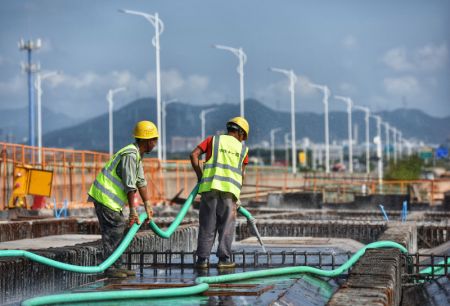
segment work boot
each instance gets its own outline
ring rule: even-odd
[[[127,274],[119,271],[119,270],[114,268],[110,268],[104,272],[104,276],[108,278],[127,278]]]
[[[234,262],[227,258],[220,258],[218,263],[217,266],[218,269],[231,269],[236,267],[236,264]]]
[[[198,257],[198,258],[195,264],[195,268],[200,269],[207,269],[209,264],[207,259],[205,258]]]
[[[117,268],[116,271],[122,273],[126,274],[128,276],[136,276],[136,272],[134,270],[130,270],[122,268]]]

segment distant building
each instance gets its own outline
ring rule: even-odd
[[[201,141],[200,137],[189,137],[175,136],[171,138],[171,141],[170,152],[185,152],[192,151]]]

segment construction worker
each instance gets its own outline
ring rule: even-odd
[[[234,268],[235,264],[231,259],[231,247],[235,232],[236,204],[239,198],[244,176],[245,167],[248,163],[248,149],[242,142],[247,139],[249,131],[249,123],[242,117],[236,117],[229,120],[226,125],[227,131],[226,135],[211,136],[202,141],[190,154],[191,163],[200,184],[199,191],[201,198],[199,217],[200,229],[199,227],[196,268],[208,269],[210,253],[217,233],[218,235],[218,243],[217,255],[219,259],[218,268]],[[199,157],[206,152],[206,159],[202,168]]]
[[[133,204],[137,190],[144,202],[145,210],[148,217],[145,222],[149,222],[153,218],[153,213],[147,188],[147,183],[144,174],[142,162],[142,157],[145,153],[149,153],[156,146],[159,135],[156,126],[151,121],[139,121],[134,128],[134,134],[135,142],[126,146],[113,155],[103,168],[96,178],[89,191],[89,200],[94,202],[95,210],[97,215],[102,236],[103,252],[103,261],[111,255],[123,238],[127,226],[123,211],[124,207],[128,203],[130,213],[128,225],[130,227],[135,223],[140,224],[139,216]],[[136,275],[135,271],[122,269],[121,260],[117,260],[110,268],[105,271],[106,277],[122,278]]]

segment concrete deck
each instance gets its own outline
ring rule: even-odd
[[[71,246],[78,244],[96,241],[101,239],[101,235],[93,235],[71,234],[67,234],[65,235],[53,235],[44,237],[28,239],[23,239],[4,242],[0,242],[0,250],[10,249],[19,250],[34,250],[51,248]]]

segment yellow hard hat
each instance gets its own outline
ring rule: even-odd
[[[226,124],[233,123],[239,126],[245,133],[245,139],[247,139],[249,132],[249,125],[246,119],[238,116],[238,117],[231,118]]]
[[[134,136],[135,138],[144,139],[150,139],[159,137],[158,131],[157,128],[153,122],[149,121],[140,121],[135,125],[134,132]]]

